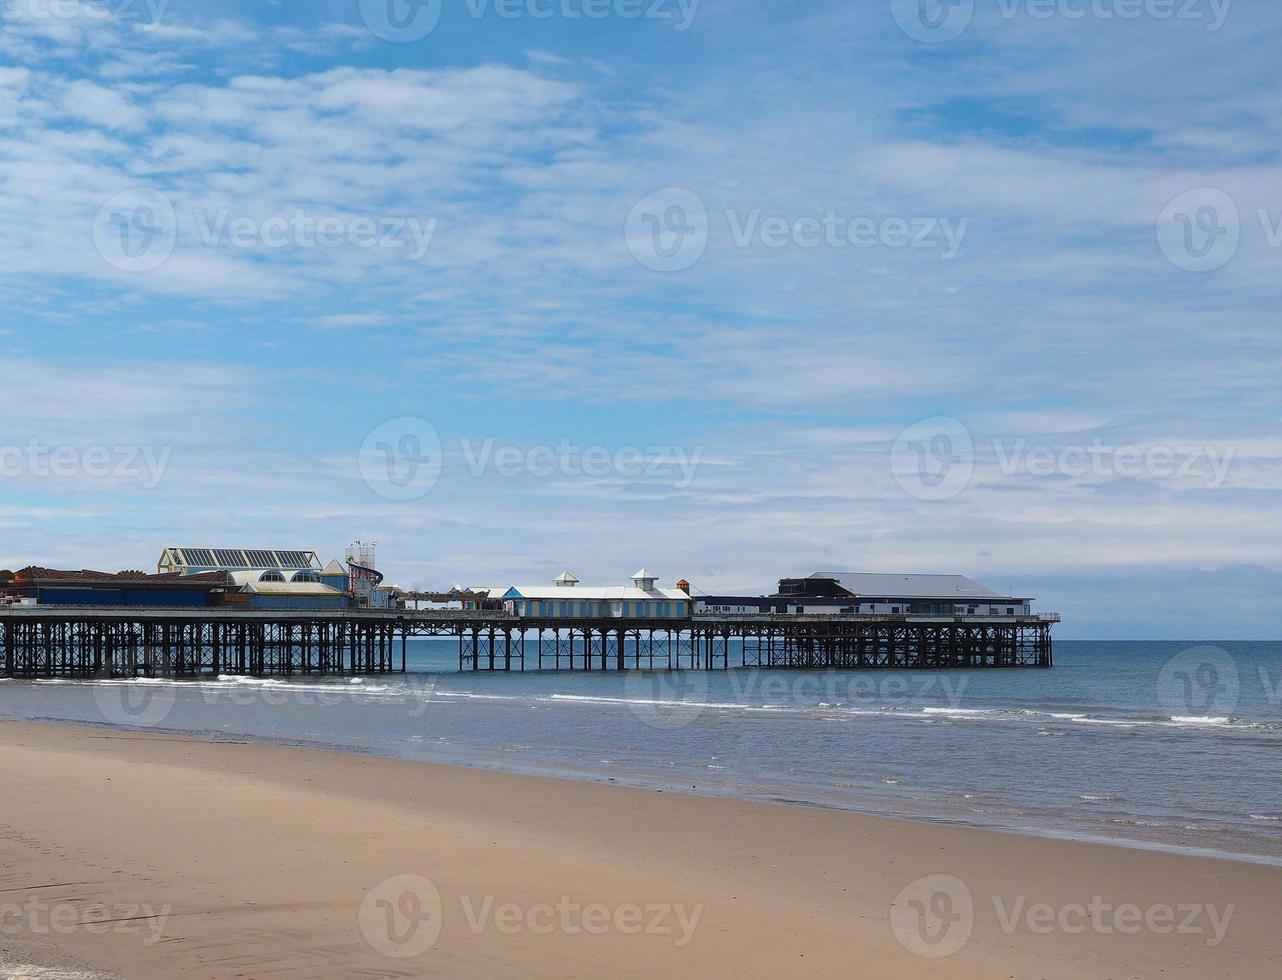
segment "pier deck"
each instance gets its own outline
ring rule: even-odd
[[[758,668],[771,669],[919,669],[1052,667],[1051,629],[1059,616],[961,617],[903,616],[698,616],[687,619],[532,619],[491,612],[325,610],[251,611],[210,608],[37,606],[0,609],[0,675],[12,678],[262,676],[404,673],[411,637],[456,637],[460,671],[576,670],[596,671]]]

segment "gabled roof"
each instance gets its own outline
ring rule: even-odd
[[[346,575],[347,571],[346,567],[335,559],[332,559],[320,570],[320,574],[327,576],[336,575]]]
[[[837,580],[841,587],[855,595],[869,597],[966,600],[985,600],[1010,598],[994,591],[963,575],[832,572],[820,572],[808,577]]]
[[[686,601],[690,598],[688,594],[678,590],[659,587],[647,590],[632,586],[603,587],[534,585],[530,586],[514,586],[507,590],[491,590],[490,595],[510,599],[606,601],[647,600],[671,600]]]

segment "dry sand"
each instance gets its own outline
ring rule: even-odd
[[[75,970],[132,978],[803,976],[913,977],[1262,977],[1276,975],[1282,958],[1282,868],[879,818],[813,808],[723,800],[292,748],[20,723],[0,723],[0,961],[11,976],[67,976]]]

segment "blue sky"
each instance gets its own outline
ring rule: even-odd
[[[305,4],[128,0],[0,0],[0,410],[0,566],[151,567],[165,545],[311,547],[330,557],[355,538],[378,539],[381,566],[403,587],[549,580],[565,566],[585,581],[618,582],[640,565],[708,592],[752,589],[820,569],[962,572],[1065,613],[1064,637],[1276,638],[1282,606],[1279,405],[1282,87],[1274,63],[1282,26],[1272,6],[1240,0],[875,0],[869,3],[720,0],[329,0]]]

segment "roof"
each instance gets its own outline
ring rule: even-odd
[[[347,571],[346,567],[335,559],[332,559],[320,570],[320,574],[328,576],[335,575],[346,575]]]
[[[500,595],[504,598],[545,599],[560,600],[573,599],[590,601],[635,600],[673,600],[688,601],[691,597],[686,593],[678,590],[659,587],[647,590],[631,586],[607,587],[533,585],[535,586],[514,586],[507,590],[489,590],[492,597]]]
[[[154,574],[133,570],[111,573],[94,570],[64,570],[50,569],[38,566],[30,566],[13,573],[14,585],[115,587],[176,588],[188,589],[202,587],[217,588],[229,585],[228,574],[222,571],[216,571],[187,575],[177,572]]]
[[[264,582],[253,581],[244,584],[244,592],[262,595],[315,596],[332,596],[336,597],[345,596],[343,592],[321,583],[305,582]]]
[[[165,549],[160,560],[160,564],[178,567],[191,567],[241,569],[291,569],[318,568],[320,563],[314,551],[296,550],[222,548],[191,548],[171,547]]]
[[[634,573],[631,577],[633,580],[642,579],[655,579],[658,577],[647,570],[643,566],[643,568]]]
[[[573,585],[578,583],[580,580],[567,570],[556,577],[555,582],[559,585]]]
[[[808,577],[834,579],[845,589],[855,595],[869,597],[967,599],[1004,599],[1010,598],[996,592],[965,576],[960,575],[835,572],[819,572]]]

